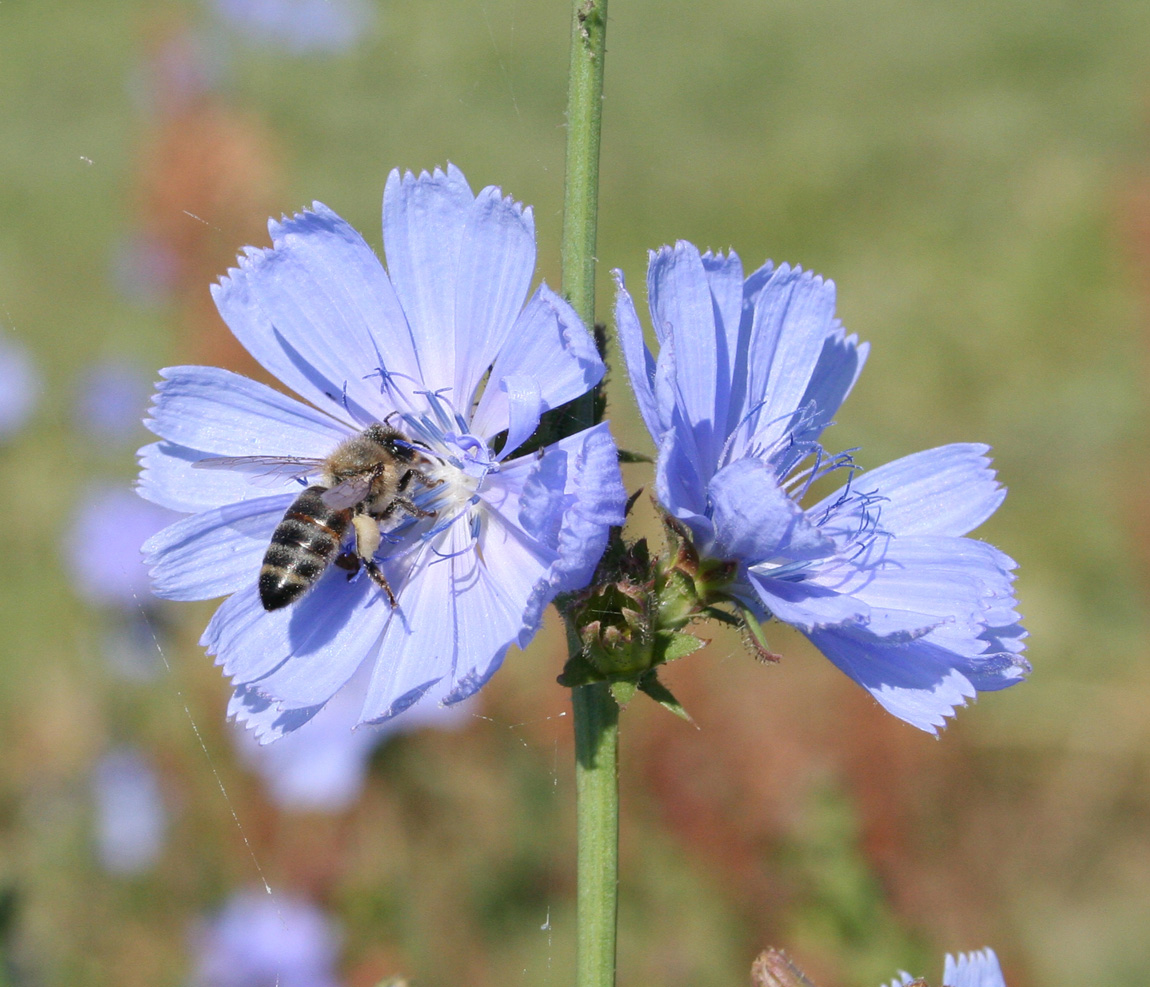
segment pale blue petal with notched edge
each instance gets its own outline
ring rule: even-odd
[[[438,169],[432,174],[392,171],[388,176],[383,199],[383,234],[387,269],[415,339],[420,363],[420,381],[431,392],[453,386],[455,377],[456,303],[460,252],[466,223],[475,197],[459,169],[449,163],[446,173]]]
[[[178,521],[149,538],[142,547],[145,563],[150,566],[154,592],[163,598],[186,601],[216,598],[236,592],[255,581],[273,531],[292,501],[291,496],[280,495],[225,505]]]
[[[508,377],[531,376],[537,379],[543,411],[551,410],[585,393],[601,379],[606,369],[595,348],[593,340],[570,305],[544,284],[538,288],[516,319],[510,334],[513,343],[505,346],[496,358],[487,384],[471,422],[472,433],[488,441],[509,426],[510,417],[506,392],[498,386],[500,381]],[[500,453],[508,456],[517,447],[508,443]]]
[[[945,720],[976,694],[975,686],[955,665],[962,663],[962,658],[923,639],[891,644],[867,634],[865,630],[851,629],[844,625],[805,632],[815,646],[841,670],[869,692],[887,711],[920,729],[934,734],[945,725]]]
[[[725,361],[725,336],[716,332],[714,306],[706,272],[697,249],[686,241],[679,241],[674,248],[664,247],[652,257],[648,272],[648,289],[652,321],[665,347],[667,338],[673,341],[676,362],[680,369],[674,376],[674,402],[683,414],[685,427],[694,440],[695,454],[705,475],[714,470],[722,444],[729,393],[729,380],[724,369],[720,379],[718,362]]]
[[[169,509],[186,513],[197,513],[246,500],[253,500],[280,493],[296,496],[302,489],[297,481],[285,477],[268,478],[228,469],[196,469],[193,464],[205,458],[215,458],[213,454],[162,441],[144,446],[138,454],[141,471],[136,491],[144,498]]]
[[[750,445],[748,439],[753,435],[758,445],[769,448],[786,432],[817,367],[826,336],[833,331],[835,296],[834,284],[808,272],[790,268],[784,264],[774,272],[757,299],[749,343],[747,401],[750,417],[747,426],[735,432],[732,457]]]
[[[957,958],[947,954],[944,961],[943,982],[947,987],[1007,987],[996,955],[992,949],[986,948],[981,951],[964,954],[958,954]]]
[[[323,458],[350,433],[346,426],[262,384],[226,370],[201,366],[186,366],[163,369],[146,425],[162,439],[216,456],[268,455]]]
[[[968,538],[921,536],[895,539],[877,538],[868,549],[837,566],[812,570],[805,585],[817,585],[865,601],[869,609],[868,629],[878,637],[899,634],[917,636],[929,629],[938,628],[935,638],[954,637],[954,643],[976,639],[989,626],[1013,618],[1013,561],[990,545]]]
[[[269,225],[274,249],[249,248],[212,292],[222,317],[253,357],[298,395],[341,420],[362,426],[383,416],[391,407],[380,400],[378,372],[385,358],[391,361],[387,368],[409,374],[413,368],[412,344],[404,318],[380,261],[352,228],[320,203],[313,204],[313,210]]]
[[[523,307],[534,270],[536,254],[532,209],[501,195],[500,189],[489,187],[481,190],[470,208],[462,236],[455,287],[455,368],[453,398],[456,408],[470,408],[478,385],[504,346]]]
[[[869,352],[869,343],[859,343],[856,335],[846,335],[838,321],[834,319],[832,331],[824,338],[823,348],[798,407],[804,415],[804,427],[798,430],[795,437],[798,443],[817,440],[823,430],[832,423],[837,411],[851,391],[861,372]]]
[[[642,328],[632,300],[625,287],[623,273],[616,269],[613,273],[617,288],[615,316],[618,339],[633,392],[644,422],[657,446],[669,424],[663,421],[655,396],[656,363],[645,343]]]
[[[1003,501],[1006,492],[997,482],[986,453],[990,447],[980,444],[953,444],[909,455],[859,475],[852,480],[851,489],[856,496],[877,494],[878,521],[882,529],[898,536],[925,535],[962,536],[983,523]],[[833,495],[811,510],[815,512],[835,501]]]
[[[285,626],[288,649],[287,661],[253,683],[258,689],[276,697],[282,709],[303,708],[324,703],[348,681],[364,659],[378,654],[378,643],[386,625],[395,617],[385,593],[362,570],[350,582],[346,573],[333,566],[308,595],[288,609],[291,615]]]
[[[716,369],[720,387],[726,396],[723,406],[716,406],[718,430],[724,437],[728,432],[727,423],[730,412],[731,391],[740,348],[744,281],[741,260],[733,250],[726,256],[708,251],[701,258],[712,300],[717,342]]]
[[[268,613],[262,609],[255,581],[222,603],[199,642],[212,654],[220,656],[218,662],[236,686],[250,684],[274,698],[280,709],[300,708],[325,702],[351,675],[373,648],[392,611],[384,595],[363,572],[349,583],[348,574],[333,565],[297,604]]]

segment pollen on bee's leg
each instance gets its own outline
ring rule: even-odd
[[[353,524],[355,532],[356,554],[365,561],[373,557],[381,542],[381,531],[379,521],[367,514],[358,514],[353,517]]]

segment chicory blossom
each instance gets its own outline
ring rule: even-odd
[[[155,769],[145,755],[135,748],[123,747],[107,752],[95,766],[92,779],[95,808],[95,840],[100,862],[109,872],[121,875],[137,875],[153,866],[162,851],[166,840],[167,815]]]
[[[373,8],[364,0],[215,0],[215,8],[223,20],[252,41],[281,47],[293,54],[343,51],[353,46],[373,24]]]
[[[24,346],[12,339],[0,337],[0,439],[4,439],[17,432],[24,426],[35,408],[41,391],[40,375],[30,355]]]
[[[450,165],[446,173],[389,175],[382,204],[386,271],[363,238],[325,205],[270,224],[272,249],[249,248],[212,293],[225,322],[254,358],[304,402],[226,370],[195,366],[164,369],[148,425],[162,440],[141,450],[140,494],[188,516],[145,544],[157,595],[180,601],[227,596],[200,640],[236,685],[229,711],[266,742],[307,722],[366,662],[370,671],[358,721],[383,722],[425,697],[451,705],[475,693],[499,667],[510,644],[527,645],[551,599],[588,583],[613,525],[622,524],[625,499],[615,446],[604,424],[515,457],[544,414],[591,389],[605,371],[591,338],[572,308],[543,283],[527,297],[535,263],[533,213],[491,186],[474,195],[461,172]],[[407,492],[418,512],[403,510],[382,523],[380,548],[373,556],[397,599],[395,608],[372,579],[331,564],[302,600],[269,612],[262,604],[256,581],[273,532],[307,481],[290,468],[196,469],[197,461],[219,457],[318,461],[375,422],[397,429],[422,460],[422,477]]]
[[[986,948],[981,951],[968,954],[959,954],[957,958],[947,954],[945,958],[942,987],[1007,987],[996,955],[992,949]],[[914,978],[904,971],[900,971],[898,979],[892,981],[889,987],[904,987],[914,982]]]
[[[336,970],[342,934],[331,918],[309,901],[283,892],[269,893],[253,890],[234,894],[220,911],[194,931],[191,942],[197,960],[190,981],[194,987],[263,987],[274,984],[284,987],[337,987],[340,982]]]
[[[889,712],[932,734],[969,698],[1019,682],[1030,669],[1021,655],[1023,637],[1012,591],[1014,562],[989,544],[962,537],[991,515],[1004,498],[981,444],[953,444],[912,455],[862,474],[847,454],[827,455],[818,441],[860,374],[868,350],[835,319],[835,285],[800,269],[768,263],[745,279],[738,255],[702,254],[688,242],[651,253],[647,289],[659,357],[648,352],[634,306],[619,271],[616,315],[620,342],[641,413],[658,449],[656,492],[662,507],[690,531],[696,548],[704,557],[737,563],[737,574],[726,592],[760,617],[773,616],[803,632],[828,659],[873,695]],[[805,509],[799,503],[815,481],[836,470],[847,478],[842,488]]]

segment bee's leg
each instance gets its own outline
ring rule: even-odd
[[[362,512],[353,517],[356,541],[355,554],[369,576],[386,594],[392,608],[397,607],[397,602],[382,570],[373,557],[381,542],[381,533],[378,519]]]
[[[338,555],[333,561],[334,565],[349,572],[347,577],[349,581],[358,573],[360,566],[360,557],[353,551],[345,551]]]
[[[393,609],[397,607],[397,601],[382,570],[378,564],[374,559],[363,559],[364,569],[379,588],[383,590],[389,601],[390,605]]]

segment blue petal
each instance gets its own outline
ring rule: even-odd
[[[964,535],[986,520],[1003,501],[1006,491],[997,484],[993,470],[989,469],[988,447],[980,444],[953,444],[906,456],[854,478],[851,485],[854,497],[878,497],[878,520],[882,529],[896,535]],[[812,514],[834,502],[834,494],[812,510]]]
[[[808,518],[804,511],[778,486],[773,470],[760,459],[741,459],[720,470],[709,482],[708,491],[715,534],[715,545],[709,551],[719,559],[737,559],[749,565],[772,560],[784,562],[822,558],[832,554],[836,546]]]
[[[716,331],[714,305],[706,271],[697,249],[685,241],[679,241],[674,248],[664,247],[652,258],[648,272],[648,289],[652,321],[665,348],[668,339],[673,341],[675,359],[678,369],[674,381],[675,403],[682,413],[697,448],[696,456],[705,476],[713,471],[725,439],[724,433],[730,390],[730,354],[726,353],[727,334]]]
[[[656,401],[654,389],[656,369],[656,363],[644,341],[642,328],[630,296],[626,290],[622,271],[617,270],[613,272],[616,281],[617,291],[615,314],[617,335],[633,392],[645,424],[654,441],[658,446],[668,425],[662,418]]]
[[[948,954],[945,956],[942,982],[950,987],[1007,987],[996,955],[992,949],[987,948],[979,952],[958,955],[957,959]]]
[[[508,432],[504,445],[499,454],[499,458],[504,458],[516,449],[533,434],[539,423],[544,407],[538,378],[528,375],[507,375],[500,379],[498,388],[505,396],[508,418],[507,426]]]
[[[587,392],[602,378],[606,369],[595,348],[594,342],[569,304],[545,285],[541,285],[517,319],[508,340],[495,360],[488,383],[471,422],[472,433],[488,440],[510,426],[510,416],[506,391],[498,385],[503,379],[527,376],[535,377],[541,401],[541,412],[555,408]],[[512,452],[520,444],[511,445],[509,441],[502,450],[503,456]]]
[[[297,401],[245,377],[215,367],[188,366],[163,369],[146,425],[163,439],[216,456],[268,455],[323,458],[349,435],[347,428]]]
[[[721,254],[715,255],[708,251],[701,258],[713,304],[716,335],[719,341],[717,357],[717,373],[725,386],[730,387],[734,379],[740,349],[744,282],[741,260],[733,250],[725,257]],[[726,418],[729,408],[722,408],[718,420],[722,431],[726,433]]]
[[[773,274],[757,297],[748,351],[747,413],[750,417],[746,427],[738,432],[740,440],[734,447],[735,455],[749,446],[748,433],[755,435],[757,445],[768,449],[789,430],[793,421],[802,414],[801,400],[811,382],[822,353],[825,339],[834,329],[835,290],[833,282],[782,264]]]
[[[966,538],[924,537],[877,539],[872,551],[855,554],[849,563],[811,574],[810,582],[863,600],[869,608],[868,631],[877,636],[906,635],[918,636],[932,629],[932,640],[977,653],[983,648],[972,643],[987,627],[1014,618],[1012,585],[1014,562],[990,545]]]
[[[916,727],[932,734],[945,725],[945,720],[977,693],[975,687],[955,665],[963,662],[961,657],[922,639],[903,643],[889,644],[862,631],[839,628],[825,628],[806,632],[813,644],[841,670],[863,687],[889,712]]]
[[[349,581],[346,573],[332,566],[309,593],[292,606],[270,612],[263,610],[254,581],[222,604],[200,640],[236,685],[251,684],[283,710],[324,704],[352,675],[361,662],[377,653],[377,641],[393,612],[380,589],[361,572],[360,578]]]
[[[463,525],[457,524],[447,530],[435,546],[424,544],[411,568],[410,575],[398,592],[399,614],[387,626],[379,648],[381,658],[375,665],[367,690],[360,722],[380,722],[400,713],[422,699],[441,680],[453,681],[457,668],[471,656],[479,656],[479,644],[467,636],[472,629],[460,627],[457,596],[467,588],[487,581],[479,571],[474,550],[469,547],[469,534]]]
[[[191,516],[168,526],[143,543],[144,560],[150,566],[154,592],[163,598],[184,601],[208,599],[229,595],[254,582],[273,532],[292,500],[290,496],[273,496],[228,505]]]
[[[417,343],[422,381],[432,391],[453,386],[455,379],[455,313],[460,255],[465,227],[475,198],[460,170],[449,164],[445,174],[437,168],[433,175],[391,172],[388,177],[383,198],[383,235],[388,272]]]
[[[863,626],[870,620],[870,609],[866,602],[856,596],[839,592],[809,579],[800,581],[776,577],[778,570],[768,565],[753,567],[747,570],[747,579],[764,607],[776,618],[806,632],[819,628],[843,626]]]
[[[487,187],[479,193],[470,209],[460,247],[455,296],[455,355],[454,394],[457,408],[472,407],[476,387],[504,347],[523,307],[534,271],[536,254],[532,211],[508,197],[502,197],[499,188]]]
[[[566,461],[563,478],[564,509],[554,537],[553,546],[558,553],[544,578],[537,583],[523,617],[523,628],[519,635],[519,643],[522,648],[538,627],[542,612],[557,594],[583,588],[588,584],[605,549],[611,526],[622,526],[627,495],[618,465],[617,448],[604,422],[548,447],[537,476],[543,478],[549,457],[563,455]],[[534,533],[540,532],[544,526],[537,519],[525,527]]]
[[[708,546],[712,544],[714,529],[708,513],[709,506],[705,481],[700,474],[700,467],[693,457],[695,446],[690,436],[680,428],[672,427],[664,433],[656,462],[656,494],[659,502],[670,514],[690,527],[699,546]],[[681,419],[676,410],[671,416],[674,423]]]
[[[144,498],[169,509],[186,513],[197,513],[224,505],[269,496],[269,488],[256,485],[251,475],[236,471],[195,469],[193,463],[211,456],[205,452],[162,441],[142,447],[138,454],[141,470],[137,491]],[[286,479],[282,484],[283,491],[299,490],[298,484]]]
[[[274,249],[250,249],[212,292],[221,314],[238,339],[268,371],[302,397],[339,419],[364,425],[382,418],[393,406],[380,397],[380,369],[410,377],[419,376],[412,338],[397,298],[379,260],[355,230],[325,206],[315,202],[313,210],[269,225]]]
[[[260,692],[255,684],[241,684],[235,688],[227,708],[227,717],[247,728],[261,745],[269,744],[297,730],[309,722],[324,708],[322,703],[309,708],[282,710],[274,699]]]
[[[847,336],[836,319],[833,329],[824,341],[822,352],[812,373],[811,379],[798,407],[810,416],[805,422],[805,427],[795,433],[797,443],[817,440],[822,431],[829,425],[856,382],[869,352],[869,344],[859,344],[856,335]]]

